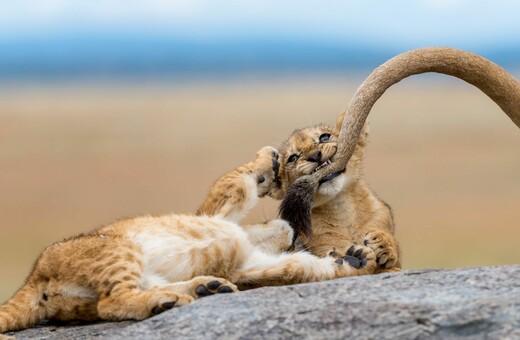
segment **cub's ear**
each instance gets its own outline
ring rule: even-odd
[[[346,111],[345,111],[341,113],[341,114],[338,118],[333,129],[333,134],[338,135],[345,117],[346,113]]]

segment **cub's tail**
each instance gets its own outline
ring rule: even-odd
[[[8,301],[4,305],[0,306],[0,334],[27,328],[35,324],[44,319],[45,315],[45,307],[40,302],[40,297],[36,288],[35,288],[28,283],[17,291],[15,295]]]

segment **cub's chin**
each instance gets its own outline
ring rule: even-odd
[[[334,199],[340,192],[344,190],[351,180],[351,177],[344,172],[334,178],[324,183],[320,184],[315,197],[313,205],[316,207],[326,203]]]

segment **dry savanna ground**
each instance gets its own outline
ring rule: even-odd
[[[256,150],[265,145],[278,145],[293,129],[321,122],[332,122],[347,104],[359,82],[336,77],[301,79],[244,80],[180,84],[105,85],[99,86],[60,85],[0,87],[0,301],[8,298],[23,281],[36,257],[45,246],[68,235],[87,230],[122,217],[142,214],[193,213],[212,181],[231,168],[254,157]],[[497,106],[477,90],[458,81],[439,77],[424,77],[406,81],[394,87],[378,102],[371,115],[371,138],[366,165],[366,178],[378,194],[394,207],[406,268],[479,266],[520,263],[520,132]],[[249,217],[250,221],[267,219],[276,216],[276,202],[265,200]]]

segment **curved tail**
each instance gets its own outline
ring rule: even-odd
[[[334,163],[311,175],[302,177],[295,182],[287,192],[281,205],[281,217],[287,219],[295,229],[296,233],[300,233],[310,235],[311,231],[310,210],[314,195],[321,179],[330,174],[340,171],[345,168],[353,153],[367,117],[372,107],[389,87],[410,76],[430,72],[441,73],[459,78],[477,87],[495,102],[520,129],[520,83],[504,69],[479,55],[451,48],[423,48],[406,52],[391,59],[374,70],[358,89],[350,103],[338,137],[338,152],[335,157]],[[289,212],[288,208],[297,209]]]
[[[357,90],[349,105],[346,116],[342,124],[338,140],[338,149],[342,151],[336,157],[334,164],[319,171],[313,175],[313,181],[318,183],[320,179],[327,175],[338,171],[345,167],[353,153],[364,124],[369,113],[375,103],[389,87],[410,76],[430,72],[445,74],[461,79],[478,88],[494,101],[520,129],[520,83],[508,72],[496,64],[476,54],[451,48],[423,48],[407,52],[397,56],[375,69]]]
[[[0,334],[27,328],[43,320],[45,316],[45,307],[40,302],[40,297],[37,290],[27,283],[21,288],[20,288],[12,298],[0,307]]]

